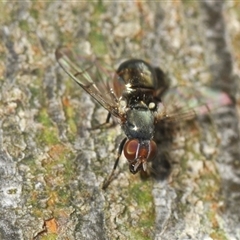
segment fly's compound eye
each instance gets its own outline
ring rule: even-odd
[[[139,149],[139,141],[136,139],[131,139],[133,140],[129,140],[125,143],[124,150],[124,154],[127,160],[132,161],[137,158],[137,154]]]
[[[155,157],[157,153],[157,147],[156,143],[152,140],[150,142],[150,147],[148,157],[148,161],[154,160],[152,159]]]

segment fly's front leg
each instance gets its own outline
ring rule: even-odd
[[[107,180],[104,181],[102,188],[104,191],[107,188],[114,178],[114,173],[118,165],[120,156],[121,156],[125,143],[127,139],[128,138],[124,138],[121,142],[118,149],[118,155],[116,159],[111,173],[107,179]]]

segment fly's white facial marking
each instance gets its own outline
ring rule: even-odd
[[[121,114],[125,113],[125,111],[127,104],[126,100],[122,99],[119,101],[119,111]]]
[[[153,102],[150,102],[148,106],[149,109],[151,110],[155,108],[156,106],[157,105]]]

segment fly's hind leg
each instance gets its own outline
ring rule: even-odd
[[[128,138],[124,138],[121,142],[118,149],[118,155],[116,159],[111,173],[108,178],[104,181],[102,188],[103,190],[107,190],[106,189],[110,184],[116,176],[114,176],[114,173],[118,165],[120,156],[121,156],[123,149],[124,146],[127,139]]]

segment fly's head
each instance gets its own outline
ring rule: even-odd
[[[150,162],[155,156],[157,152],[157,147],[156,143],[152,140],[128,139],[124,146],[124,154],[129,163],[129,169],[131,173],[135,174],[140,170],[146,171],[147,169],[147,162]]]

